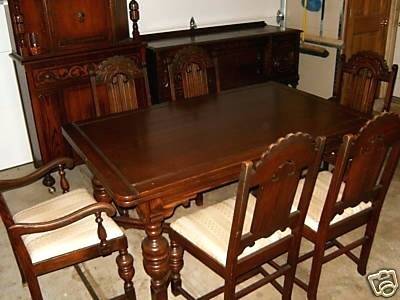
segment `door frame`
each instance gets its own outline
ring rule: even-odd
[[[385,55],[387,61],[389,65],[392,65],[394,57],[395,47],[396,43],[396,39],[398,28],[399,19],[400,13],[400,0],[392,0],[391,7],[391,13],[389,19],[388,30],[386,46]]]

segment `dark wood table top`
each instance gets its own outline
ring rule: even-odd
[[[63,127],[63,133],[68,141],[102,183],[110,194],[119,205],[129,207],[152,199],[174,197],[174,195],[193,195],[197,193],[237,179],[242,161],[258,158],[269,145],[288,133],[301,131],[309,133],[314,136],[325,135],[331,140],[340,139],[343,134],[357,131],[366,120],[365,116],[331,102],[277,83],[271,82],[223,92],[219,95],[201,97],[186,101],[156,105],[148,109],[120,114],[84,122],[70,124]]]

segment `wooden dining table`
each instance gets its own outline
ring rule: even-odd
[[[305,132],[315,136],[327,136],[326,155],[338,147],[344,134],[356,132],[367,121],[367,116],[313,95],[273,82],[269,82],[223,92],[218,95],[203,96],[180,102],[159,104],[146,109],[117,114],[63,126],[63,135],[94,175],[94,195],[98,201],[114,202],[120,210],[119,221],[129,225],[128,209],[135,209],[143,222],[146,235],[142,243],[143,261],[146,272],[151,278],[151,289],[152,299],[167,299],[167,290],[169,275],[169,248],[168,241],[162,234],[164,220],[172,215],[176,207],[195,197],[199,193],[238,180],[241,163],[246,160],[255,160],[274,142],[279,138],[294,132]]]

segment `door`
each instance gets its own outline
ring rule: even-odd
[[[345,36],[345,52],[347,59],[354,53],[367,50],[376,52],[384,56],[388,27],[391,3],[391,0],[349,0],[347,6],[347,10]]]

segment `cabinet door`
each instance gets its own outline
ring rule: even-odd
[[[93,45],[99,46],[99,44],[112,42],[112,26],[110,18],[111,12],[110,1],[100,0],[61,0],[53,1],[47,0],[47,4],[51,13],[49,14],[51,29],[53,34],[55,47],[59,49],[74,48]]]
[[[298,77],[299,50],[299,35],[287,35],[285,36],[274,37],[272,40],[272,55],[271,57],[272,61],[271,72],[270,76],[274,79],[279,80],[284,80],[286,79],[291,80],[292,77]]]
[[[241,43],[234,43],[226,45],[224,50],[218,52],[218,62],[220,74],[220,79],[221,89],[224,90],[262,82],[263,78],[263,72],[262,68],[263,64],[263,54],[262,45],[243,42]]]

